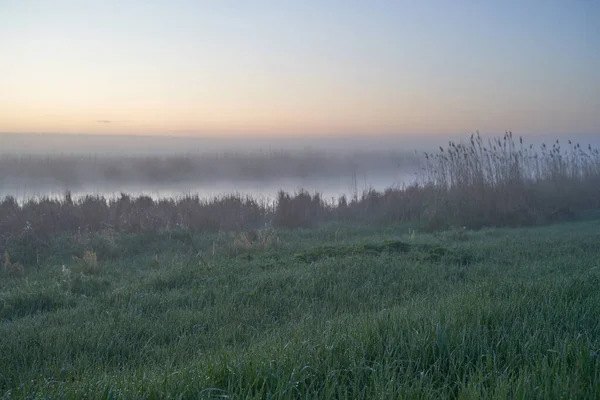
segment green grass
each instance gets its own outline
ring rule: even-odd
[[[279,232],[279,240],[265,251],[232,249],[232,235],[198,235],[191,238],[184,232],[78,237],[57,236],[46,244],[39,272],[27,259],[26,242],[8,250],[27,268],[27,280],[3,278],[0,282],[0,396],[7,398],[437,398],[598,398],[600,385],[600,219],[522,229],[487,229],[458,236],[451,232],[409,237],[407,226],[371,227],[333,227]],[[91,270],[80,259],[86,249],[96,251],[99,265]],[[61,271],[63,263],[71,272],[69,277]]]

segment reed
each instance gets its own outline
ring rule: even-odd
[[[415,221],[421,224],[423,230],[438,230],[456,226],[473,229],[485,226],[520,226],[542,224],[570,218],[578,212],[600,208],[600,155],[599,150],[569,142],[565,150],[558,141],[551,146],[542,145],[539,149],[524,144],[522,138],[515,139],[509,131],[502,137],[485,142],[479,134],[472,135],[467,143],[450,143],[436,153],[424,153],[423,167],[415,183],[378,192],[370,188],[348,200],[344,195],[335,201],[327,201],[318,194],[302,190],[296,193],[280,191],[275,201],[261,200],[234,194],[206,199],[191,195],[179,198],[152,199],[146,196],[133,197],[124,193],[112,199],[91,195],[74,200],[68,192],[60,199],[33,199],[21,204],[9,196],[0,202],[0,237],[3,241],[28,237],[40,240],[59,233],[96,232],[109,230],[116,232],[168,231],[181,229],[194,232],[245,231],[270,226],[276,228],[305,228],[334,221],[380,224]]]

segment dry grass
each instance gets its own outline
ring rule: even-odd
[[[273,217],[273,225],[278,227],[287,228],[306,228],[311,227],[323,220],[329,210],[327,205],[322,199],[318,193],[313,195],[303,190],[293,196],[283,191],[279,191],[277,203]]]
[[[25,272],[24,268],[22,264],[18,262],[12,262],[10,258],[10,254],[6,250],[3,255],[3,275],[10,278],[20,278],[25,276]]]
[[[600,153],[590,146],[585,148],[569,141],[567,150],[562,149],[558,140],[550,147],[543,144],[538,152],[533,147],[524,145],[522,138],[515,140],[509,131],[502,137],[484,143],[480,135],[472,135],[467,144],[450,143],[446,149],[441,148],[438,154],[426,154],[426,164],[421,177],[421,186],[435,193],[425,214],[432,227],[445,224],[464,225],[474,228],[487,225],[529,225],[569,218],[575,211],[600,208]]]
[[[242,250],[246,251],[255,250],[264,251],[277,246],[279,243],[279,237],[275,230],[261,229],[260,229],[233,234],[233,250],[234,254],[238,254]]]
[[[97,255],[94,251],[86,250],[83,254],[81,258],[74,256],[74,259],[77,263],[78,267],[84,274],[91,275],[96,275],[102,272],[102,264],[98,260]]]

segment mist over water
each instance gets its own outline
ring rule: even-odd
[[[424,151],[435,151],[440,145],[444,146],[451,140],[458,142],[468,140],[469,135],[387,136],[359,136],[340,138],[236,138],[220,139],[206,138],[38,134],[0,134],[0,197],[13,196],[22,202],[32,198],[49,197],[61,197],[69,190],[75,199],[88,195],[99,195],[109,198],[117,196],[123,192],[135,196],[146,195],[155,199],[196,195],[203,198],[235,194],[271,201],[280,189],[292,193],[302,189],[314,193],[320,193],[325,200],[334,200],[343,195],[350,197],[370,189],[379,191],[412,183],[420,167],[420,157]],[[552,143],[559,139],[565,142],[569,140],[596,147],[600,144],[600,135],[564,135],[560,137],[525,135],[527,144]]]
[[[319,150],[338,153],[347,153],[357,151],[377,151],[402,150],[407,151],[431,149],[450,138],[430,135],[431,136],[394,136],[360,135],[339,137],[331,136],[327,137],[301,136],[275,138],[271,137],[232,137],[222,138],[200,137],[110,135],[102,135],[42,133],[36,134],[0,133],[0,154],[39,155],[87,155],[91,154],[112,156],[151,155],[208,154],[214,153],[237,152]]]
[[[43,134],[3,134],[0,155],[0,197],[13,196],[22,202],[32,198],[49,197],[54,198],[61,197],[69,190],[75,199],[88,195],[99,195],[110,198],[123,192],[134,196],[145,195],[156,198],[196,195],[203,198],[235,194],[271,201],[281,189],[291,193],[301,190],[320,193],[325,200],[334,200],[343,195],[350,197],[371,189],[381,191],[387,188],[401,186],[412,181],[418,168],[418,157],[413,150],[419,146],[403,138],[370,138],[366,137],[315,139],[212,139],[118,136]]]

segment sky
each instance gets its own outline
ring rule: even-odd
[[[531,0],[477,1],[455,0],[363,0],[249,0],[93,1],[71,0],[0,0],[0,132],[40,132],[229,137],[339,135],[402,135],[467,134],[477,130],[491,134],[511,130],[519,134],[600,133],[600,2],[593,0]]]

